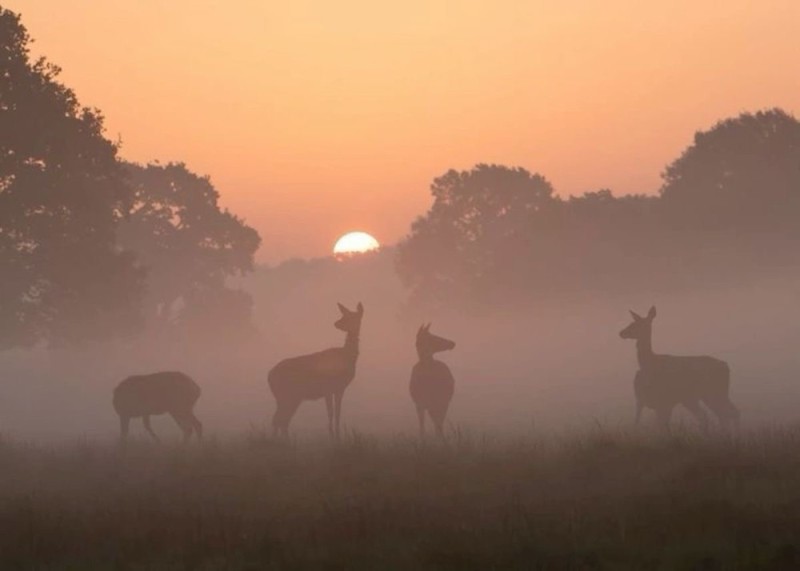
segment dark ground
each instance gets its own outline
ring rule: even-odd
[[[721,435],[704,438],[687,430],[671,436],[597,429],[561,436],[492,437],[460,433],[451,434],[447,446],[431,442],[424,446],[407,436],[381,440],[350,433],[338,447],[324,441],[277,444],[256,431],[242,439],[185,448],[134,442],[124,453],[111,444],[80,443],[57,448],[0,442],[0,553],[3,569],[156,569],[160,570],[265,569],[699,569],[800,569],[800,431],[779,429],[743,433],[737,440]]]

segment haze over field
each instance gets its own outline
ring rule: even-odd
[[[790,421],[796,408],[797,232],[800,124],[790,113],[799,100],[792,24],[800,14],[795,2],[728,3],[724,9],[680,3],[665,10],[624,3],[547,6],[542,3],[509,3],[501,11],[487,4],[413,3],[390,9],[349,1],[334,9],[313,3],[102,3],[17,2],[34,43],[6,31],[11,51],[8,76],[9,152],[6,168],[5,218],[0,218],[4,273],[1,418],[4,433],[25,438],[109,437],[116,429],[109,392],[129,374],[175,368],[192,374],[205,391],[198,407],[212,434],[233,434],[268,425],[275,405],[266,385],[267,370],[284,357],[341,345],[344,336],[332,327],[338,302],[366,307],[357,375],[344,404],[346,424],[353,429],[384,432],[411,430],[416,419],[407,391],[417,327],[433,320],[433,331],[457,342],[457,350],[443,355],[458,379],[449,426],[485,430],[628,422],[632,414],[633,344],[617,338],[630,308],[644,311],[655,302],[662,311],[654,326],[656,351],[712,354],[731,362],[733,399],[743,404],[744,422]],[[369,230],[383,242],[383,251],[336,261],[330,255],[334,240],[351,230]],[[322,402],[302,404],[296,425],[312,434],[325,427]],[[40,98],[36,82],[75,89]],[[104,115],[81,115],[79,104],[97,105]],[[64,71],[32,63],[43,53]],[[94,206],[82,198],[87,189],[100,201]]]

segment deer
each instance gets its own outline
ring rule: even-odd
[[[685,407],[695,418],[704,432],[708,432],[708,415],[703,405],[713,412],[723,427],[738,426],[740,413],[729,398],[730,368],[726,362],[710,356],[679,356],[656,354],[652,348],[652,325],[657,309],[653,305],[645,318],[630,310],[633,321],[619,333],[621,338],[635,340],[639,368],[634,379],[634,390],[636,401],[635,424],[639,423],[643,407],[652,408],[656,413],[658,422],[664,429],[668,429],[673,410],[679,404]]]
[[[194,414],[193,409],[201,394],[201,390],[197,383],[183,372],[167,371],[150,374],[129,376],[118,384],[113,393],[113,406],[120,419],[121,441],[124,445],[128,438],[130,418],[141,417],[145,428],[155,442],[159,442],[159,438],[152,428],[150,422],[150,416],[169,413],[183,432],[184,443],[188,442],[194,432],[198,440],[202,440],[203,426]]]
[[[440,438],[444,437],[443,427],[447,411],[454,393],[454,378],[448,366],[443,362],[432,358],[436,353],[455,349],[455,342],[430,333],[430,323],[419,327],[416,336],[416,348],[419,360],[412,368],[410,383],[410,392],[412,400],[416,407],[418,417],[420,437],[425,438],[425,417],[426,413],[431,417],[437,433]]]
[[[356,311],[352,311],[340,303],[336,303],[342,316],[333,324],[335,328],[346,334],[343,346],[331,348],[318,352],[285,359],[276,364],[268,373],[268,383],[276,401],[276,409],[272,422],[275,436],[288,438],[288,426],[302,401],[324,399],[327,411],[329,432],[332,438],[339,439],[342,400],[345,391],[355,377],[356,365],[359,354],[359,339],[361,324],[364,312],[363,304],[359,301]]]

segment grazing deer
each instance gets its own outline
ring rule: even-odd
[[[330,435],[339,438],[341,407],[344,391],[354,378],[359,350],[359,334],[364,311],[362,303],[358,302],[357,311],[352,311],[341,304],[337,304],[342,316],[333,324],[336,328],[346,333],[344,346],[282,360],[271,369],[268,376],[269,386],[276,400],[277,407],[273,420],[273,427],[276,435],[288,436],[288,425],[303,400],[325,399],[328,417],[328,424]]]
[[[202,425],[193,412],[193,408],[201,393],[200,387],[188,376],[180,372],[159,372],[152,374],[131,376],[123,380],[115,389],[113,395],[113,405],[120,418],[121,438],[123,442],[127,441],[130,419],[134,417],[142,417],[144,426],[155,441],[160,441],[150,425],[150,416],[169,413],[184,433],[184,442],[188,441],[194,431],[199,441],[202,437]]]
[[[700,402],[713,411],[723,426],[738,425],[739,412],[729,398],[730,369],[726,362],[707,356],[678,356],[655,354],[652,349],[652,322],[656,315],[656,308],[652,306],[645,318],[631,311],[633,322],[620,332],[622,339],[635,339],[639,368],[633,381],[636,400],[636,421],[638,425],[643,407],[655,409],[659,423],[667,429],[675,405],[681,404],[695,417],[704,431],[708,429],[708,415]]]
[[[455,346],[455,342],[430,333],[430,324],[419,327],[416,337],[416,348],[419,360],[412,369],[410,384],[410,391],[411,397],[416,406],[419,422],[420,437],[425,437],[425,412],[429,414],[433,421],[438,435],[443,438],[443,425],[448,408],[454,392],[454,377],[446,364],[433,358],[433,355],[441,351],[452,350]]]

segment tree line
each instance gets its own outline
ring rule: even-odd
[[[557,197],[550,182],[540,174],[506,166],[481,164],[468,171],[449,170],[430,185],[433,202],[428,212],[414,222],[409,235],[398,245],[396,268],[417,304],[490,304],[494,306],[560,293],[580,291],[590,294],[657,291],[669,288],[734,283],[748,276],[797,269],[800,231],[800,121],[778,108],[722,120],[710,129],[696,134],[693,143],[662,172],[662,184],[657,195],[614,196],[607,188],[567,198]]]
[[[0,6],[0,349],[39,345],[64,345],[134,336],[143,332],[180,338],[197,331],[213,331],[216,336],[243,337],[253,333],[251,296],[230,286],[230,278],[252,272],[260,235],[240,218],[221,207],[213,183],[181,163],[136,165],[120,158],[120,145],[106,137],[102,112],[82,106],[73,91],[59,81],[60,69],[46,59],[30,56],[31,38],[17,14]],[[800,123],[786,111],[773,109],[722,120],[709,130],[697,133],[691,145],[664,169],[658,194],[616,196],[606,188],[567,198],[559,196],[545,176],[519,167],[483,164],[466,171],[449,170],[431,183],[432,203],[395,250],[395,270],[408,289],[411,305],[499,306],[571,292],[621,293],[734,281],[744,275],[797,268],[800,206]]]
[[[209,180],[192,172],[182,163],[140,165],[124,161],[119,155],[119,144],[106,138],[101,111],[81,106],[74,92],[59,81],[60,69],[45,58],[34,59],[30,52],[32,39],[17,14],[0,6],[0,349],[44,344],[63,345],[130,336],[143,331],[184,332],[200,324],[214,325],[215,330],[241,331],[249,321],[250,296],[225,284],[228,277],[253,270],[253,257],[261,241],[256,231],[218,205],[219,194]]]

